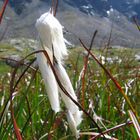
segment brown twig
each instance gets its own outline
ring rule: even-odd
[[[58,5],[58,0],[56,0],[56,2],[53,1],[55,0],[52,0],[51,10],[51,14],[52,12],[54,16],[56,16]]]
[[[2,20],[2,19],[7,5],[9,0],[5,0],[3,5],[2,8],[1,12],[0,13],[0,25]]]
[[[54,15],[55,17],[57,12],[58,6],[58,0],[56,0],[56,2],[54,11]]]
[[[22,138],[17,124],[14,116],[13,102],[13,96],[14,90],[13,89],[14,81],[16,73],[16,71],[18,68],[19,67],[14,68],[17,69],[13,71],[10,82],[10,105],[11,117],[12,119],[15,132],[15,133],[17,140],[22,140]]]
[[[11,58],[4,57],[0,57],[0,59],[5,60],[4,62],[7,60],[13,61],[14,62],[19,63],[19,61],[16,60]],[[24,63],[23,60],[21,62],[20,60],[20,65],[24,65],[24,66],[28,67],[28,64]],[[33,71],[37,71],[36,70],[34,67],[30,66],[30,67]]]
[[[112,131],[114,131],[118,129],[128,125],[132,125],[133,124],[132,121],[129,121],[129,122],[118,125],[112,128],[108,129],[102,133],[104,134],[104,135]],[[96,139],[101,137],[101,134],[97,135],[96,136],[91,138],[90,140],[96,140]]]
[[[89,55],[89,51],[88,54],[84,57],[84,65],[82,73],[82,80],[81,78],[82,82],[82,107],[86,106],[84,104],[85,97],[84,99],[85,91],[85,78],[88,64],[90,53]],[[91,51],[93,44],[95,38],[97,33],[97,30],[96,30],[93,35],[90,45],[89,50],[90,51]]]
[[[30,63],[28,67],[27,67],[19,78],[15,85],[14,84],[16,73],[19,67],[23,61],[22,60],[18,62],[17,65],[12,74],[10,82],[10,108],[12,119],[15,132],[15,133],[17,140],[22,140],[22,136],[21,135],[17,124],[16,121],[14,114],[13,103],[13,94],[15,90],[15,89],[17,86],[19,82],[23,76],[30,66],[34,61],[34,60]]]
[[[86,50],[88,51],[93,58],[100,66],[110,78],[113,82],[117,88],[118,90],[119,88],[119,90],[127,102],[130,108],[136,116],[136,117],[139,122],[139,118],[137,113],[133,107],[129,99],[125,94],[124,90],[122,88],[119,83],[112,75],[105,67],[105,66],[102,65],[102,64],[90,50],[89,52],[89,48],[88,50],[86,46],[81,39],[79,39],[79,40],[81,44],[85,49]]]

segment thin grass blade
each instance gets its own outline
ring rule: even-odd
[[[137,132],[139,138],[140,140],[140,126],[134,114],[130,109],[129,111],[128,111],[131,119]]]
[[[129,121],[129,122],[117,125],[117,126],[111,128],[106,130],[103,132],[102,132],[104,135],[110,132],[115,131],[125,126],[128,126],[133,124],[132,121]],[[95,136],[90,139],[91,140],[96,140],[96,139],[101,137],[102,135],[103,134],[99,134]]]
[[[86,50],[88,51],[93,58],[101,67],[110,78],[114,83],[117,88],[121,93],[125,99],[131,109],[134,113],[135,115],[136,113],[136,118],[139,118],[137,113],[135,109],[133,107],[128,97],[125,93],[123,89],[122,88],[119,83],[112,75],[105,67],[104,65],[103,67],[103,65],[96,57],[86,46],[80,38],[79,40],[81,44],[85,49]]]

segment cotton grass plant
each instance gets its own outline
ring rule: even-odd
[[[41,35],[39,29],[40,43],[38,46],[38,50],[30,54],[20,61],[15,68],[6,68],[6,70],[2,70],[1,68],[4,68],[5,63],[0,63],[0,67],[1,71],[0,76],[0,133],[0,139],[4,140],[11,139],[16,139],[20,140],[25,139],[40,139],[38,140],[49,139],[55,140],[59,139],[63,140],[65,139],[69,140],[77,138],[83,140],[88,139],[92,140],[99,139],[139,139],[140,133],[139,121],[138,116],[140,111],[139,106],[140,106],[139,99],[140,84],[139,75],[139,62],[135,61],[133,57],[140,49],[125,49],[122,51],[114,49],[103,49],[107,52],[102,52],[102,50],[96,49],[93,50],[87,49],[85,44],[80,40],[82,45],[97,63],[86,56],[86,61],[83,63],[83,55],[80,54],[85,50],[81,48],[77,48],[70,50],[70,56],[66,63],[66,68],[70,76],[73,81],[71,85],[70,80],[63,66],[63,59],[67,52],[63,38],[62,27],[58,20],[49,12],[44,16],[54,22],[55,20],[59,25],[60,30],[54,30],[57,29],[54,24],[49,25],[48,21],[43,25],[46,25],[49,32],[49,38],[41,37],[45,33],[45,29]],[[116,63],[109,64],[106,62],[103,66],[96,57],[97,54],[108,54],[110,58],[117,54],[122,61],[120,64]],[[29,63],[31,64],[25,64],[23,60],[27,60],[32,54],[36,54],[40,70],[36,69],[31,66],[34,60]],[[82,123],[81,124],[81,112],[79,109],[83,110],[84,114]],[[126,90],[125,95],[121,94],[119,89]],[[75,94],[72,85],[78,89],[76,95]],[[61,50],[61,43],[64,48],[65,53]],[[82,76],[81,72],[84,73],[84,78],[78,78]],[[65,105],[59,101],[61,97],[62,99]],[[80,123],[80,133],[77,127]],[[47,43],[52,43],[52,45],[47,46]],[[55,27],[52,31],[50,27]],[[57,38],[55,38],[56,32],[57,32]],[[69,128],[71,129],[72,133],[70,133]],[[42,17],[41,23],[44,21]],[[1,57],[2,60],[7,59]],[[54,83],[53,87],[50,83]],[[48,95],[46,99],[46,97],[46,91]],[[133,81],[130,86],[130,81]],[[59,97],[59,92],[62,96]],[[76,85],[78,80],[78,87]],[[129,102],[125,99],[128,98]],[[50,103],[46,100],[49,99]],[[59,53],[55,53],[57,50]],[[115,87],[121,87],[120,89]],[[78,94],[78,100],[76,96]],[[83,108],[80,103],[84,106]],[[69,64],[71,68],[68,67]],[[80,84],[82,82],[85,84]]]
[[[67,50],[64,41],[63,33],[61,24],[59,22],[53,15],[50,11],[40,16],[36,23],[36,27],[39,33],[40,43],[41,46],[39,48],[40,50],[43,49],[47,52],[57,74],[57,75],[64,87],[74,100],[77,101],[77,98],[74,92],[74,90],[71,83],[69,78],[62,64],[63,59],[67,56]],[[75,135],[78,139],[78,132],[76,128],[81,123],[82,117],[81,118],[82,113],[78,108],[71,100],[70,98],[65,95],[57,83],[57,82],[49,64],[46,58],[42,52],[41,54],[37,54],[37,60],[43,79],[44,79],[47,92],[51,105],[52,109],[57,113],[60,109],[59,97],[58,92],[60,92],[63,100],[68,110],[68,115],[67,113],[68,118],[68,122],[69,122],[72,129],[72,133],[73,131]]]

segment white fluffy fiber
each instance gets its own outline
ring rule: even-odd
[[[45,85],[48,95],[51,106],[53,110],[57,113],[59,110],[60,112],[60,106],[58,93],[58,89],[56,80],[52,71],[49,65],[48,64],[46,59],[43,53],[38,54],[36,55],[38,64],[39,66],[39,68],[41,72],[42,76],[44,80]]]
[[[71,96],[77,102],[77,98],[69,78],[63,66],[62,67],[62,62],[63,58],[67,55],[67,50],[64,41],[62,27],[58,20],[49,12],[48,12],[44,14],[38,19],[37,18],[36,27],[38,31],[41,43],[40,48],[39,46],[38,50],[42,49],[46,50],[51,60],[52,64],[53,64],[58,77],[64,87]],[[77,127],[81,122],[82,118],[82,112],[78,110],[80,109],[72,102],[70,98],[65,95],[57,84],[57,82],[53,73],[48,63],[46,58],[43,53],[39,53],[38,55],[37,53],[37,60],[42,76],[44,80],[47,92],[50,102],[52,109],[57,113],[60,109],[60,105],[59,100],[58,91],[60,92],[63,100],[68,110],[68,114],[67,116],[70,127],[72,131],[75,135],[77,138],[79,130],[78,132]],[[54,56],[55,58],[57,62],[54,62]]]
[[[61,82],[64,87],[75,101],[77,101],[77,97],[76,96],[70,80],[64,68],[61,63],[58,63],[55,67],[55,68],[57,75]],[[77,106],[69,97],[65,95],[61,89],[60,87],[59,90],[61,94],[63,100],[67,108],[72,114],[75,120],[77,126],[81,123],[82,117],[81,118],[82,113]]]
[[[67,118],[69,125],[70,128],[73,134],[73,136],[74,134],[77,140],[79,137],[79,130],[77,130],[77,127],[76,122],[71,112],[68,110],[67,114]]]
[[[43,44],[44,49],[48,49],[52,52],[53,52],[52,47],[53,46],[54,51],[54,55],[57,60],[61,62],[62,59],[67,55],[67,51],[64,41],[62,27],[58,20],[49,12],[46,13],[44,13],[38,20],[37,18],[36,27],[39,33],[39,35]]]

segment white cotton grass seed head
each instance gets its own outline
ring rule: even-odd
[[[36,25],[36,27],[38,31],[40,38],[43,44],[44,49],[50,49],[50,51],[54,51],[54,55],[58,61],[61,61],[64,57],[65,56],[67,55],[67,51],[64,41],[62,26],[56,18],[49,12],[48,12],[44,14],[37,20]],[[53,47],[54,50],[52,50],[52,45]]]
[[[46,50],[53,65],[57,75],[61,83],[66,90],[75,101],[77,101],[77,97],[76,96],[70,80],[62,64],[63,60],[67,55],[67,51],[63,35],[62,26],[56,18],[49,12],[42,14],[41,17],[37,20],[36,25],[36,27],[39,34],[40,42],[40,46],[38,46],[38,50],[42,49]],[[67,117],[71,130],[77,139],[79,136],[79,131],[77,130],[77,126],[81,123],[82,119],[82,113],[72,100],[68,97],[65,94],[61,89],[58,84],[55,78],[55,76],[49,64],[47,59],[44,55],[43,53],[40,53],[36,55],[39,68],[41,72],[42,77],[43,77],[46,89],[49,99],[52,108],[56,113],[60,110],[60,106],[58,92],[60,92],[63,100],[67,108],[68,112]]]
[[[45,86],[48,96],[50,103],[52,108],[55,112],[56,113],[60,111],[60,106],[58,93],[58,89],[56,80],[52,71],[50,67],[47,62],[46,58],[45,58],[44,54],[40,53],[42,54],[37,54],[36,57],[37,55],[37,60],[39,67],[40,70],[43,78],[44,80]]]
[[[64,68],[60,62],[59,64],[55,66],[55,69],[58,77],[61,81],[62,84],[66,90],[75,101],[77,101],[77,98],[73,88],[70,80],[67,74],[65,69]],[[67,108],[72,114],[76,122],[77,127],[81,122],[82,120],[82,111],[79,111],[79,109],[75,103],[67,96],[65,95],[63,91],[59,88],[59,91],[65,104]]]
[[[74,118],[70,111],[67,111],[67,119],[69,124],[70,130],[71,130],[73,134],[76,138],[77,140],[79,137],[79,130],[77,130],[77,126]]]

